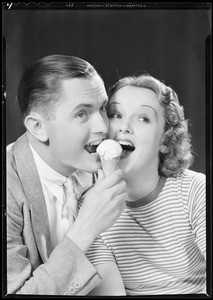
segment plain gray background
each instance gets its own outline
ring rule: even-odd
[[[185,116],[190,122],[190,130],[195,157],[195,161],[192,169],[205,173],[206,169],[205,163],[206,155],[206,105],[209,100],[206,85],[208,77],[206,55],[206,41],[211,32],[210,25],[210,10],[207,5],[190,5],[191,9],[182,6],[170,7],[166,6],[160,9],[156,5],[156,9],[118,9],[114,8],[96,9],[92,8],[88,9],[80,8],[49,9],[33,8],[28,5],[28,9],[13,9],[3,8],[3,36],[5,40],[5,56],[3,60],[5,64],[6,88],[6,145],[14,141],[25,131],[21,119],[21,114],[16,99],[16,93],[20,78],[28,64],[37,59],[50,54],[62,54],[78,56],[89,61],[97,69],[104,80],[107,89],[121,77],[146,71],[169,85],[177,92],[180,102],[184,107]]]

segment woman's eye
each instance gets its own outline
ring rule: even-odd
[[[150,119],[148,117],[144,116],[140,116],[139,115],[138,120],[146,123],[150,123]]]
[[[122,118],[122,116],[120,113],[114,112],[109,112],[108,114],[108,118],[114,118],[117,119],[115,118],[120,119]]]
[[[115,118],[119,119],[123,117],[119,114],[113,114],[108,117],[110,118]]]

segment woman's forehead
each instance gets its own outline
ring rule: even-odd
[[[110,104],[115,103],[123,105],[128,105],[132,107],[144,105],[145,106],[150,106],[156,109],[160,107],[161,106],[154,91],[148,88],[139,87],[131,86],[126,86],[128,87],[123,87],[116,91],[114,95],[112,96],[110,100]]]

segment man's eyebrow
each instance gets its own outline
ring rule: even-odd
[[[109,99],[106,98],[104,102],[103,100],[102,106],[108,107],[109,103]]]
[[[74,111],[85,108],[92,108],[95,106],[93,104],[87,103],[81,103],[77,105],[76,105],[73,110]],[[109,99],[105,99],[102,104],[102,106],[107,104],[108,100]]]
[[[86,103],[82,103],[77,105],[76,105],[73,110],[74,111],[78,110],[79,109],[87,108],[91,108],[94,106],[92,104]]]

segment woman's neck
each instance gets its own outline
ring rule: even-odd
[[[156,187],[158,183],[160,177],[158,172],[156,169],[156,172],[148,172],[144,173],[136,174],[133,176],[125,178],[127,184],[128,200],[129,201],[135,201],[137,200],[145,197],[153,191]]]

